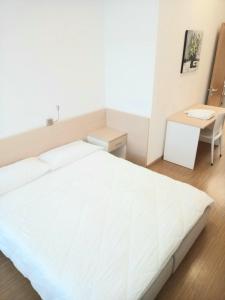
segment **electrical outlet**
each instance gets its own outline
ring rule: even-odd
[[[54,125],[54,120],[51,118],[47,119],[46,120],[46,126],[50,126]]]

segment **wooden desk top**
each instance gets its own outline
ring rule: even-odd
[[[180,123],[187,125],[194,126],[192,127],[197,127],[201,129],[203,129],[207,127],[215,121],[216,117],[216,116],[208,120],[203,120],[191,117],[189,117],[183,112],[189,109],[207,109],[214,110],[216,113],[216,115],[223,112],[225,113],[225,108],[213,106],[206,105],[200,104],[196,104],[180,112],[176,113],[168,118],[167,120],[170,121]]]
[[[103,140],[104,141],[109,142],[114,140],[122,136],[126,136],[128,134],[124,132],[121,132],[117,130],[107,127],[105,127],[90,133],[88,136]]]

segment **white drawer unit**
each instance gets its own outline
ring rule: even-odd
[[[128,133],[121,132],[117,130],[107,127],[106,127],[90,133],[87,137],[87,141],[90,143],[101,146],[107,151],[117,156],[125,159],[126,157],[127,134]]]

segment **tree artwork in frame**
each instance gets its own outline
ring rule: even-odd
[[[202,45],[203,33],[202,31],[186,30],[185,35],[182,63],[181,69],[181,73],[186,73],[196,71],[198,67],[200,59],[201,45]]]

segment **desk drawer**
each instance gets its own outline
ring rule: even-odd
[[[127,141],[127,136],[125,135],[123,136],[122,136],[110,142],[108,146],[108,151],[111,152],[125,145],[126,145]]]

